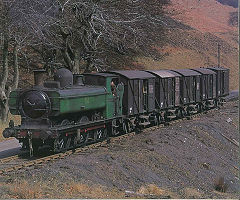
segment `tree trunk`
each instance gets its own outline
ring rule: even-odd
[[[0,88],[1,86],[2,90],[5,90],[6,82],[7,84],[8,72],[8,36],[5,34],[4,33],[3,40],[3,47],[2,52],[3,50],[3,61],[2,66],[3,64],[3,68],[0,84]]]
[[[14,71],[13,84],[12,88],[13,90],[17,88],[18,86],[19,78],[19,74],[18,59],[18,48],[16,44],[14,47],[13,55],[13,59],[14,63],[13,65]]]
[[[10,92],[7,90],[6,89],[6,85],[8,77],[8,38],[6,34],[4,34],[3,39],[3,49],[2,47],[3,60],[2,65],[3,69],[1,78],[0,83],[0,121],[4,121],[3,122],[7,120],[8,108],[8,97]]]
[[[63,50],[62,51],[63,58],[65,62],[67,68],[72,71],[74,66],[73,65],[72,61],[67,51],[67,47]]]
[[[80,72],[80,50],[78,47],[75,51],[74,65],[73,68],[73,74],[79,74]]]
[[[1,120],[2,122],[6,122],[8,118],[9,110],[8,101],[9,103],[9,96],[11,91],[11,87],[7,87],[6,92],[6,100],[1,106]]]

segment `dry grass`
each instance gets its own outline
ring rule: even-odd
[[[90,199],[99,198],[124,198],[126,194],[116,189],[109,189],[105,187],[97,185],[90,186],[88,185],[76,182],[62,183],[58,183],[55,181],[41,181],[43,180],[36,181],[22,180],[18,179],[11,183],[3,184],[0,183],[1,188],[3,188],[6,193],[1,197],[11,199],[9,198],[20,199],[28,199],[59,198],[57,199],[66,198],[92,198]]]
[[[225,32],[233,30],[237,31],[236,27],[230,25],[229,22],[230,13],[237,11],[237,8],[234,8],[230,6],[226,6],[216,2],[216,0],[200,1],[178,0],[172,0],[172,3],[170,9],[170,13],[173,9],[175,13],[177,13],[174,17],[179,20],[183,21],[186,24],[202,32],[209,32],[213,33],[220,32]]]
[[[120,198],[122,199],[127,197],[130,198],[125,192],[116,188],[109,188],[99,185],[89,185],[74,181],[64,182],[64,183],[54,179],[44,181],[39,179],[37,181],[32,179],[28,180],[19,178],[8,183],[0,183],[1,190],[0,191],[0,195],[2,195],[2,198],[13,199],[38,199],[49,198],[47,199],[56,198],[60,199],[65,198],[72,198],[77,199],[84,198],[98,199],[96,198],[105,199],[109,199],[111,198],[116,199]],[[174,193],[169,190],[160,188],[153,184],[148,185],[140,187],[140,189],[135,192],[131,195],[131,198],[146,198],[150,197],[165,198],[180,198],[180,196]]]
[[[21,121],[21,120],[20,116],[12,115],[10,115],[8,121],[4,123],[0,122],[0,142],[6,140],[7,140],[7,139],[3,137],[2,133],[4,130],[4,129],[8,127],[8,124],[10,120],[13,120],[15,124],[15,125],[19,125]]]
[[[191,199],[195,199],[195,198],[199,199],[203,197],[204,196],[203,192],[200,191],[196,189],[187,187],[183,189],[183,194],[185,198]]]
[[[138,193],[143,195],[146,196],[151,196],[161,198],[181,198],[178,195],[166,189],[159,188],[159,187],[153,184],[148,184],[150,185],[140,187],[140,190],[139,188]]]
[[[5,187],[7,191],[8,189],[8,196],[7,194],[6,198],[26,199],[37,199],[44,198],[43,191],[43,185],[39,183],[31,183],[25,180],[20,181],[20,180],[14,183],[8,184]]]
[[[93,199],[99,198],[103,199],[104,198],[124,198],[125,194],[122,192],[116,189],[108,189],[104,187],[100,186],[90,186],[85,184],[73,182],[64,185],[64,189],[68,195],[74,198],[95,198]]]

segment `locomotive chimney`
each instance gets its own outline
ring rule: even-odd
[[[47,72],[43,69],[38,69],[33,71],[34,73],[34,85],[37,86],[43,86],[44,78],[44,74]]]

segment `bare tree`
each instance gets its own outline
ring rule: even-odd
[[[19,0],[14,7],[20,9],[22,15],[20,24],[25,24],[24,28],[28,29],[28,33],[33,34],[33,39],[30,46],[38,55],[46,66],[55,63],[61,63],[71,70],[75,73],[79,73],[79,71],[88,71],[95,70],[99,71],[105,69],[109,63],[108,59],[113,52],[119,54],[125,54],[131,51],[142,51],[147,45],[151,45],[153,41],[160,41],[162,36],[164,23],[161,19],[163,12],[163,8],[168,2],[168,0],[124,0],[120,1],[114,0],[57,0],[35,1]],[[156,32],[158,32],[159,37],[156,37]]]
[[[10,92],[18,87],[19,77],[19,52],[30,40],[30,35],[27,30],[24,26],[24,23],[20,23],[21,18],[23,14],[16,6],[18,0],[5,0],[0,2],[0,34],[1,38],[0,45],[0,51],[1,63],[0,68],[1,72],[0,79],[0,121],[6,121],[8,116],[9,109],[8,107],[8,103]]]
[[[18,45],[17,40],[13,35],[13,25],[10,20],[9,11],[12,2],[6,2],[0,2],[0,22],[1,30],[0,28],[1,41],[1,45],[0,54],[2,57],[2,72],[0,78],[0,121],[5,121],[7,120],[8,112],[8,99],[10,93],[12,89],[16,89],[18,85],[19,74],[18,65]],[[13,69],[14,73],[12,82],[11,83],[8,79],[9,75],[9,59],[11,59],[12,59],[13,63]],[[12,51],[12,57],[10,58],[9,52],[11,47]]]
[[[120,54],[124,54],[130,50],[134,50],[134,51],[143,49],[146,45],[151,44],[152,39],[156,37],[155,31],[158,31],[161,38],[163,24],[161,17],[163,13],[163,7],[169,2],[166,0],[140,0],[136,1],[126,0],[119,1],[97,0],[74,0],[70,1],[67,0],[59,2],[60,7],[59,24],[57,24],[61,29],[62,51],[64,60],[67,66],[74,71],[78,72],[81,67],[79,64],[79,60],[83,60],[85,63],[84,71],[101,70],[106,67],[106,61],[105,59],[106,51],[116,51]],[[151,34],[155,34],[151,38]]]
[[[36,64],[40,64],[47,68],[51,69],[53,65],[63,65],[71,70],[75,73],[94,70],[99,71],[106,69],[110,63],[113,54],[120,55],[126,55],[132,52],[144,52],[147,46],[151,46],[153,43],[162,39],[164,23],[161,18],[163,14],[164,6],[168,4],[169,0],[68,0],[47,0],[43,1],[33,0],[0,0],[0,22],[1,50],[2,62],[1,66],[2,74],[0,81],[0,119],[6,120],[8,110],[7,103],[9,94],[11,90],[16,88],[18,84],[19,74],[18,69],[19,63],[19,56]],[[9,79],[9,64],[11,60],[13,75],[12,80]]]

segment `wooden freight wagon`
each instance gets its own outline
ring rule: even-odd
[[[148,72],[152,74],[156,77],[155,86],[155,94],[156,100],[155,104],[156,108],[161,110],[176,107],[180,105],[180,79],[181,75],[178,74],[169,70],[145,70]]]
[[[180,80],[180,89],[181,103],[182,105],[191,104],[197,103],[201,101],[200,94],[200,80],[201,74],[195,71],[188,69],[179,69],[175,70],[170,70],[177,73],[180,75],[181,75]]]
[[[196,68],[191,70],[201,73],[201,80],[200,89],[201,99],[202,101],[211,100],[215,98],[216,98],[216,73],[214,71],[204,68]]]
[[[207,69],[209,69],[215,72],[216,72],[217,76],[216,77],[217,80],[215,81],[217,82],[216,87],[216,93],[217,97],[224,97],[228,95],[229,93],[229,70],[228,68],[220,67],[207,67]]]

